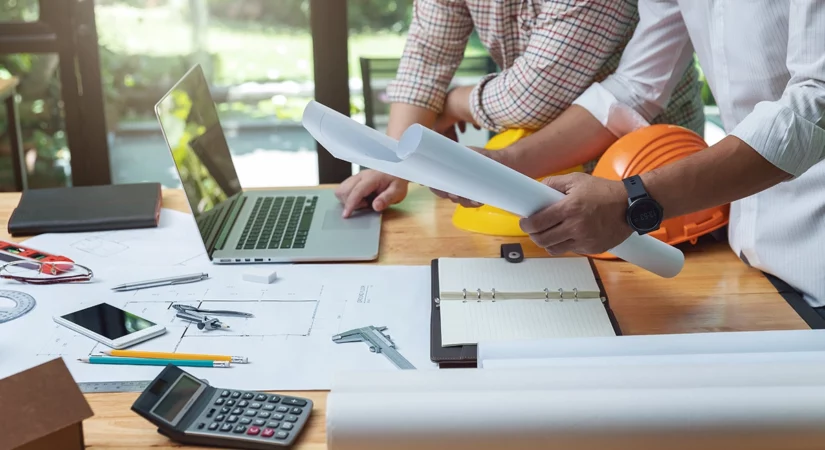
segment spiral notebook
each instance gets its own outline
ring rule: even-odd
[[[588,257],[541,258],[520,258],[516,262],[504,256],[505,250],[503,245],[501,258],[442,258],[432,261],[433,294],[431,342],[431,359],[443,365],[451,363],[475,365],[476,343],[484,341],[603,336],[615,336],[621,334],[596,270]]]

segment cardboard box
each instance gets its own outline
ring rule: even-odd
[[[62,359],[58,358],[14,375],[0,381],[0,449],[33,450],[75,450],[84,448],[82,421],[94,415]]]

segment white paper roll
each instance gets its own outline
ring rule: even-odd
[[[303,117],[303,124],[307,131],[336,158],[371,168],[417,183],[499,208],[520,216],[526,217],[547,206],[564,198],[564,194],[477,153],[420,125],[414,125],[405,132],[400,141],[396,141],[373,129],[366,127],[331,109],[313,101],[306,106]],[[663,277],[673,277],[681,271],[685,256],[677,249],[649,236],[640,236],[635,233],[611,251],[616,256]]]
[[[783,386],[676,389],[602,389],[595,386],[588,390],[416,392],[346,393],[331,392],[327,405],[328,446],[330,450],[419,450],[423,449],[480,450],[631,449],[635,450],[660,449],[678,450],[713,449],[821,449],[825,440],[825,388]]]

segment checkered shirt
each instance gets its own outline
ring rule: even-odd
[[[472,91],[471,110],[476,122],[488,130],[501,131],[510,128],[540,129],[557,117],[593,83],[602,80],[617,68],[623,50],[632,35],[639,18],[636,0],[415,0],[408,38],[395,80],[388,87],[387,93],[391,102],[408,103],[441,113],[452,78],[462,60],[469,38],[475,29],[482,43],[501,71],[482,78]],[[703,135],[704,117],[697,71],[691,64],[686,70],[665,112],[651,122],[681,125]]]

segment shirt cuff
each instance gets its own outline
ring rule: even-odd
[[[600,83],[594,83],[572,103],[578,105],[587,110],[606,128],[617,137],[621,137],[631,132],[650,125],[646,119],[629,106],[619,101],[614,94]]]
[[[483,107],[484,103],[483,104],[484,85],[497,76],[497,74],[488,74],[481,79],[471,91],[469,100],[470,102],[470,111],[476,123],[483,128],[496,132],[504,131],[504,127],[500,126],[488,116]]]
[[[825,146],[825,131],[815,124],[796,114],[793,110],[774,102],[759,102],[752,112],[734,128],[730,134],[742,140],[755,150],[762,156],[777,167],[794,177],[798,177],[822,159]]]
[[[446,92],[433,86],[423,82],[415,82],[400,80],[396,80],[388,84],[386,92],[389,103],[403,103],[424,108],[433,111],[437,114],[442,114],[446,99]]]

